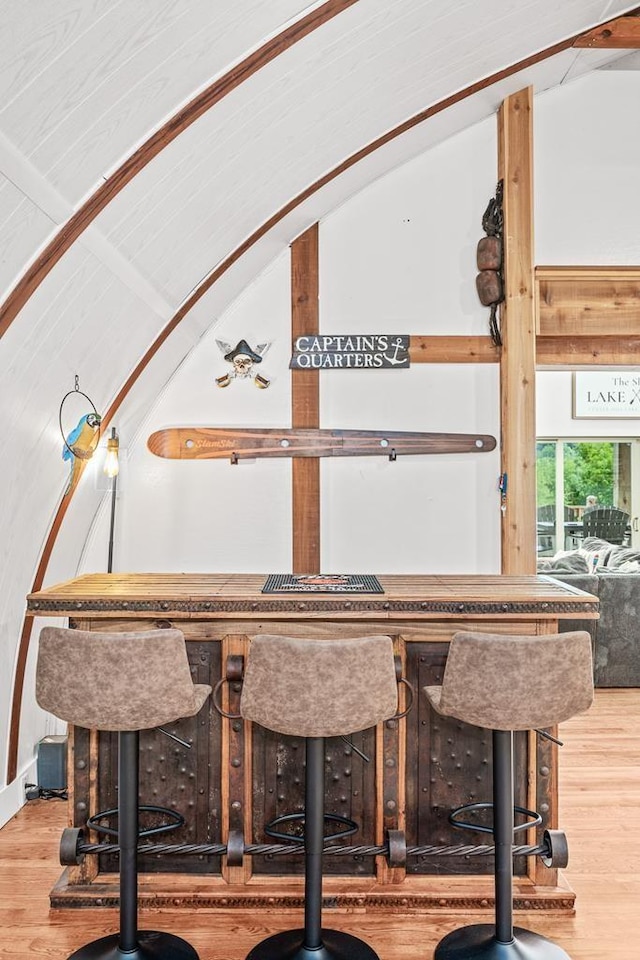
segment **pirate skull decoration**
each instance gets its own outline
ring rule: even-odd
[[[263,354],[267,351],[269,344],[258,344],[254,351],[245,339],[241,339],[233,349],[230,344],[222,341],[216,341],[223,354],[226,361],[232,364],[232,370],[220,377],[216,377],[216,382],[219,387],[227,387],[233,379],[246,379],[253,378],[255,385],[263,389],[269,386],[270,380],[258,373],[254,373],[254,365],[262,362]]]

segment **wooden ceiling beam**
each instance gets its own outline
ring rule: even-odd
[[[536,267],[537,332],[540,337],[612,337],[631,338],[640,335],[640,267],[572,267]]]
[[[640,49],[640,18],[635,10],[631,15],[621,16],[583,34],[574,41],[573,46],[581,48],[618,49]]]

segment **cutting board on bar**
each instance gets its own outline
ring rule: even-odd
[[[395,459],[398,455],[406,455],[487,452],[495,448],[496,440],[492,435],[444,433],[313,429],[235,428],[203,427],[169,427],[153,433],[147,443],[149,450],[157,456],[172,459],[230,459],[232,463],[242,458],[291,457],[385,456]]]

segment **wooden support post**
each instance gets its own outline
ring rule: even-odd
[[[240,834],[247,845],[254,842],[251,830],[253,819],[252,768],[252,747],[251,724],[241,719],[226,719],[222,719],[221,755],[221,812],[222,842],[227,842],[231,830]],[[249,652],[249,641],[246,636],[232,634],[223,638],[221,655],[223,676],[226,674],[228,656],[244,657],[245,663]],[[222,862],[222,875],[228,884],[243,884],[249,882],[252,874],[252,857],[245,855],[241,866],[229,866],[226,856]],[[222,708],[227,713],[235,715],[240,713],[240,702],[241,684],[234,682],[224,684],[222,694]]]
[[[320,573],[320,462],[318,457],[292,459],[292,573]],[[300,336],[318,333],[319,325],[318,294],[319,290],[318,225],[314,224],[291,245],[291,281],[292,341]],[[319,428],[319,371],[292,370],[292,428]]]
[[[532,138],[532,91],[530,87],[506,98],[499,111],[498,177],[503,180],[505,300],[501,309],[502,352],[500,364],[501,398],[502,471],[507,477],[507,495],[501,533],[503,574],[535,574],[536,566],[535,356],[535,327],[533,239]]]

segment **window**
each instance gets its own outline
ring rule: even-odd
[[[540,439],[536,447],[537,484],[538,554],[551,556],[558,550],[575,548],[582,534],[582,519],[585,510],[592,506],[615,506],[632,516],[632,503],[640,504],[640,492],[633,494],[634,484],[640,484],[640,446],[638,441],[595,439],[584,440]],[[638,523],[634,517],[633,534]]]

